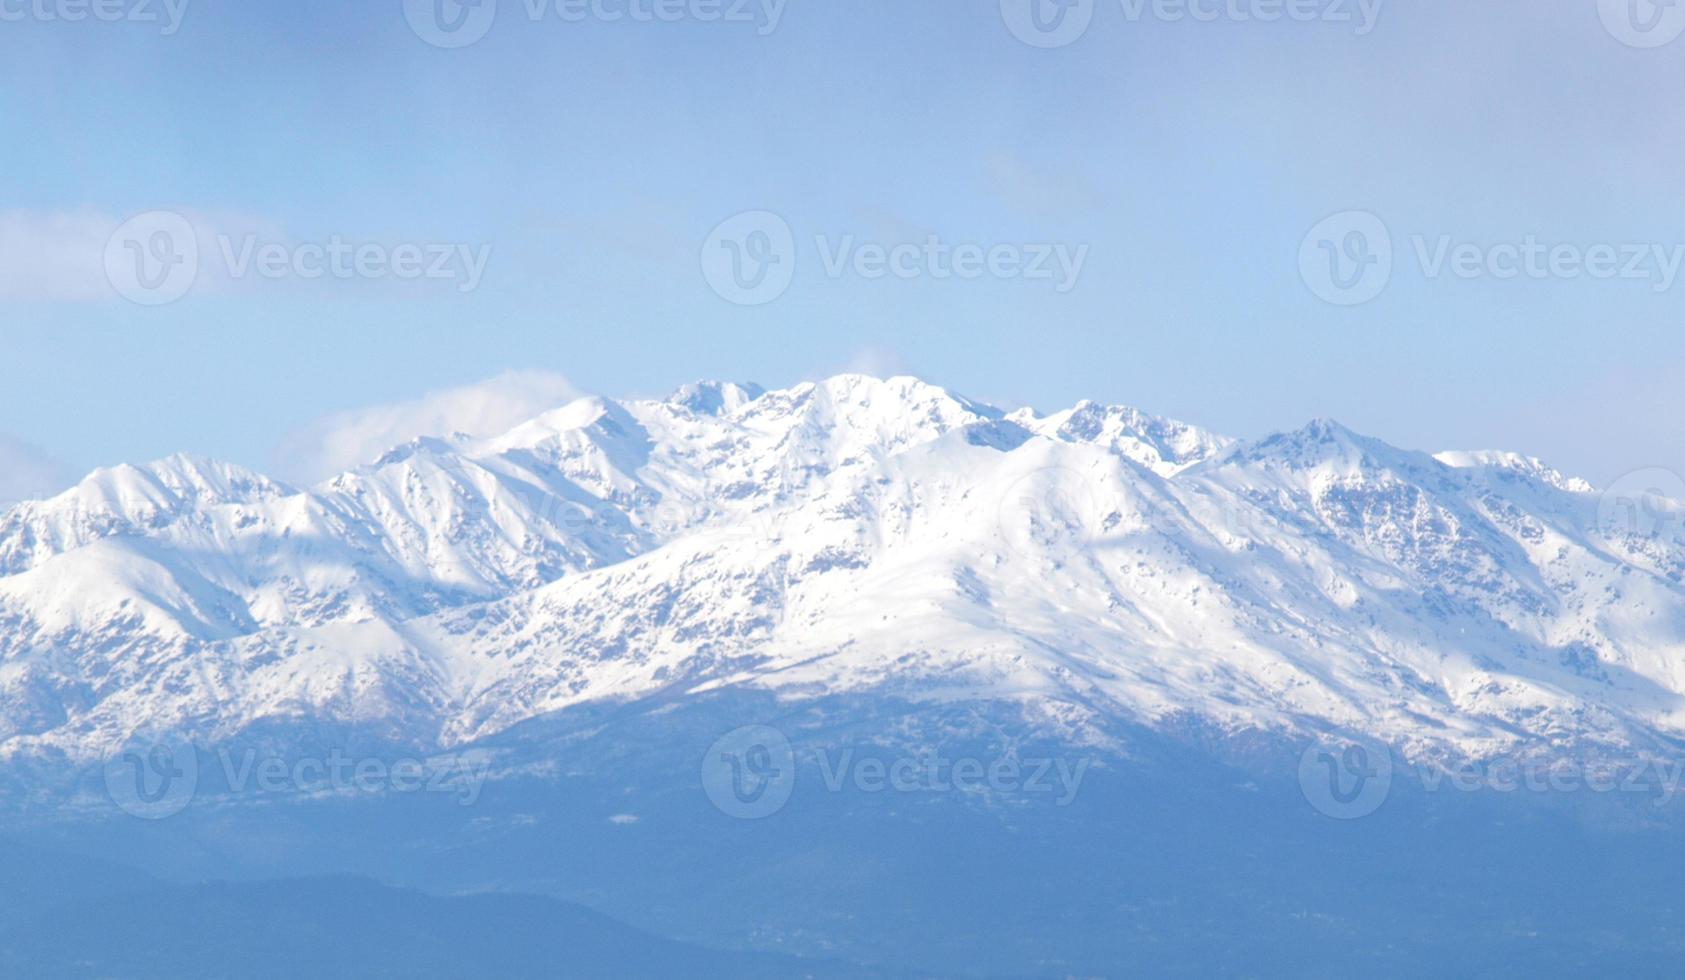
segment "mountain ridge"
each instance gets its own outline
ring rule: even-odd
[[[0,511],[0,757],[99,758],[144,731],[223,741],[257,725],[368,725],[425,749],[465,745],[546,713],[685,686],[752,685],[798,699],[807,691],[878,691],[940,699],[1006,699],[1071,739],[1102,740],[1106,722],[1196,717],[1227,731],[1355,730],[1425,756],[1479,756],[1526,749],[1620,751],[1685,736],[1685,550],[1602,522],[1592,488],[1516,454],[1407,452],[1325,420],[1248,443],[1128,408],[1084,402],[1060,413],[1005,412],[915,379],[843,375],[782,390],[702,381],[661,400],[578,399],[491,438],[422,437],[308,489],[187,455],[97,472],[64,494]]]

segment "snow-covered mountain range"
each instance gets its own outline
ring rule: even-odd
[[[1126,408],[1085,403],[1054,415],[1000,411],[914,379],[843,376],[778,391],[717,382],[689,386],[663,401],[578,400],[490,439],[420,439],[313,488],[294,488],[236,466],[184,456],[96,472],[67,492],[0,513],[0,756],[95,761],[139,731],[230,740],[255,727],[338,725],[426,749],[464,745],[577,705],[743,688],[795,699],[838,693],[1021,705],[1028,723],[1077,742],[1104,741],[1109,722],[1288,735],[1339,728],[1367,733],[1419,756],[1650,746],[1685,734],[1685,549],[1674,539],[1599,518],[1600,494],[1529,459],[1497,453],[1427,455],[1398,449],[1326,421],[1246,444]]]

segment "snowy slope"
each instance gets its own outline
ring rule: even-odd
[[[1598,494],[1530,459],[1501,453],[1425,454],[1403,451],[1327,422],[1246,444],[1126,408],[1086,404],[1052,415],[1001,412],[916,380],[842,376],[781,391],[712,383],[689,386],[663,402],[580,399],[492,439],[421,439],[312,489],[293,489],[231,466],[184,458],[96,473],[67,493],[0,514],[0,753],[94,759],[140,729],[227,739],[255,726],[349,726],[418,746],[461,745],[568,706],[748,686],[796,698],[843,692],[938,700],[1004,699],[1059,737],[1102,742],[1112,721],[1289,734],[1337,726],[1367,732],[1422,756],[1640,746],[1685,733],[1685,551],[1675,541],[1598,526]]]

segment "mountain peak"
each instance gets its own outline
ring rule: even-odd
[[[1111,405],[1083,399],[1070,409],[1043,417],[1026,408],[1012,414],[1012,418],[1031,430],[1045,436],[1063,441],[1100,445],[1124,456],[1162,476],[1168,476],[1217,455],[1232,441],[1183,422],[1150,415],[1132,407]]]
[[[1593,493],[1596,488],[1586,480],[1565,475],[1540,459],[1515,452],[1487,450],[1483,451],[1448,451],[1435,454],[1437,460],[1455,469],[1487,468],[1524,476],[1571,493]]]
[[[380,467],[402,462],[419,455],[440,455],[457,451],[461,444],[468,441],[468,437],[459,433],[447,439],[433,436],[420,436],[390,449],[374,460],[371,465],[375,467]]]
[[[885,378],[859,373],[843,373],[798,387],[824,393],[834,403],[851,403],[881,407],[887,402],[893,406],[929,410],[939,407],[943,411],[955,409],[967,414],[991,420],[1003,417],[1004,413],[992,406],[975,401],[940,385],[909,375],[898,375]]]
[[[665,399],[666,403],[683,407],[702,415],[717,416],[733,412],[764,394],[766,389],[757,384],[713,381],[699,381],[680,387]]]
[[[1275,433],[1237,447],[1231,457],[1250,462],[1275,462],[1292,469],[1309,469],[1332,463],[1352,467],[1361,467],[1385,458],[1406,455],[1406,451],[1398,449],[1378,439],[1360,434],[1331,418],[1320,417],[1295,430]]]
[[[216,502],[234,502],[249,499],[264,499],[293,492],[290,488],[254,471],[235,464],[186,453],[177,453],[148,463],[140,464],[123,463],[112,467],[97,469],[53,500],[78,499],[87,502],[102,500],[118,506],[125,500],[167,498]]]

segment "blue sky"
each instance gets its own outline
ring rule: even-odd
[[[1328,416],[1407,447],[1516,449],[1600,482],[1658,463],[1684,470],[1685,275],[1668,278],[1667,258],[1685,251],[1684,39],[1645,50],[1605,25],[1615,1],[1382,4],[1365,34],[1356,0],[1310,0],[1313,22],[1238,20],[1270,0],[1225,0],[1205,22],[1118,0],[1093,0],[1087,30],[1064,47],[1041,49],[1016,38],[999,3],[791,2],[769,21],[699,21],[706,0],[675,1],[679,21],[529,18],[527,0],[500,0],[485,37],[461,49],[436,48],[410,28],[401,0],[240,5],[191,0],[169,36],[163,0],[112,0],[121,22],[47,20],[75,0],[0,0],[0,72],[11,94],[0,111],[0,436],[32,444],[76,470],[186,450],[267,467],[278,447],[333,415],[515,372],[558,372],[582,390],[653,395],[702,376],[783,384],[851,368],[915,373],[985,400],[1055,409],[1083,398],[1132,404],[1246,437]],[[133,215],[161,210],[185,216],[198,234],[200,275],[179,300],[151,307],[124,300],[101,271],[112,231]],[[224,244],[297,250],[336,241],[374,247],[389,261],[402,244],[485,256],[478,278],[294,277],[231,271]],[[774,212],[791,230],[793,280],[774,300],[747,307],[721,298],[701,269],[712,230],[742,211]],[[1330,214],[1374,214],[1393,241],[1386,288],[1361,306],[1330,304],[1300,272],[1307,233]],[[920,252],[909,277],[861,275],[860,248],[927,243],[1083,254],[1074,282],[1004,275],[938,277]],[[1554,271],[1500,278],[1494,248],[1566,248]],[[1602,246],[1636,276],[1593,277],[1583,265]],[[1471,247],[1467,278],[1433,258]]]

